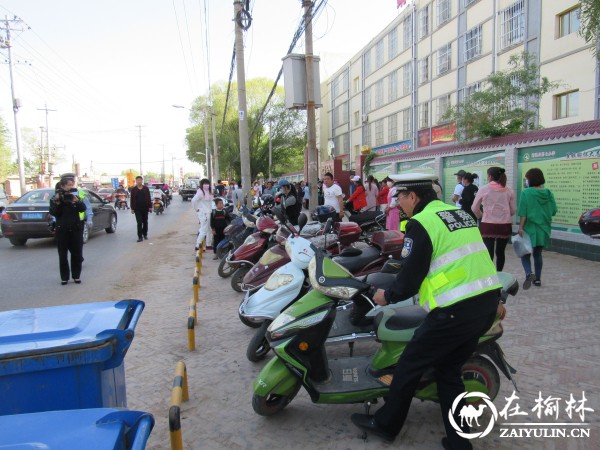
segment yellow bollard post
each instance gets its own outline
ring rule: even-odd
[[[195,269],[193,280],[193,289],[194,299],[197,303],[199,300],[199,294],[200,278],[199,274],[198,269]]]
[[[169,424],[171,447],[172,450],[183,450],[183,445],[181,427],[181,407],[182,401],[189,401],[189,396],[187,374],[185,363],[183,361],[179,361],[176,366],[175,375],[172,388],[169,415]]]
[[[195,351],[195,331],[194,326],[195,328],[195,322],[194,318],[190,313],[188,317],[188,321],[187,325],[188,331],[188,350],[191,351]]]
[[[196,326],[198,323],[197,316],[197,312],[196,305],[197,303],[193,297],[190,301],[189,306],[189,314],[191,314],[194,318],[194,322]]]

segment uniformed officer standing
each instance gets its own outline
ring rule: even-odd
[[[442,414],[447,436],[441,441],[445,449],[472,449],[469,441],[457,435],[448,418],[448,413],[455,398],[466,391],[461,376],[463,365],[475,350],[478,340],[492,325],[498,305],[501,285],[494,266],[484,245],[476,223],[468,213],[438,200],[431,183],[435,176],[424,174],[395,175],[398,202],[409,218],[402,253],[403,267],[394,284],[386,290],[378,290],[372,298],[379,306],[400,301],[419,293],[419,304],[429,312],[401,355],[395,370],[388,397],[384,405],[372,416],[361,414],[352,414],[352,422],[363,430],[377,435],[386,440],[392,441],[402,428],[419,381],[426,370],[434,368]],[[461,423],[458,416],[462,403],[455,410],[455,423]]]

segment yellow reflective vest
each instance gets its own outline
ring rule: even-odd
[[[433,246],[433,253],[429,271],[419,290],[419,297],[420,305],[429,312],[437,307],[446,307],[468,298],[493,290],[501,288],[495,267],[484,244],[476,222],[467,212],[446,204],[438,200],[434,200],[411,219],[420,223],[429,235]]]
[[[82,189],[78,189],[78,196],[82,202],[85,197],[85,193]],[[84,210],[83,212],[79,212],[79,217],[81,221],[85,220],[85,217],[86,213]]]

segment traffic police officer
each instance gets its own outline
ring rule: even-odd
[[[396,182],[398,202],[410,219],[407,224],[402,255],[403,267],[394,284],[386,290],[377,290],[372,300],[381,305],[397,302],[419,294],[419,303],[428,313],[401,355],[395,370],[388,397],[384,405],[372,416],[361,414],[352,414],[352,422],[363,430],[390,441],[399,433],[407,416],[412,399],[422,376],[427,369],[434,368],[442,414],[447,436],[441,441],[445,449],[472,449],[469,441],[457,435],[448,418],[448,413],[455,398],[466,391],[461,377],[463,365],[475,350],[479,339],[492,325],[498,305],[501,285],[494,266],[484,245],[476,223],[468,213],[438,200],[432,185],[433,175],[421,174],[391,175]],[[458,414],[463,404],[459,403],[459,407],[455,408],[455,423],[461,423]]]

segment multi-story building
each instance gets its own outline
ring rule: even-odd
[[[362,149],[370,148],[379,155],[428,150],[452,140],[455,130],[453,124],[445,123],[443,116],[447,109],[481,87],[488,74],[507,69],[510,56],[526,51],[533,55],[542,75],[560,83],[559,90],[544,95],[540,103],[538,125],[552,127],[599,118],[598,102],[600,85],[596,59],[592,50],[579,35],[578,2],[574,0],[415,0],[383,30],[376,34],[372,41],[321,85],[323,108],[318,111],[318,145],[321,150],[321,160],[343,156],[346,170],[360,170],[355,162]]]

